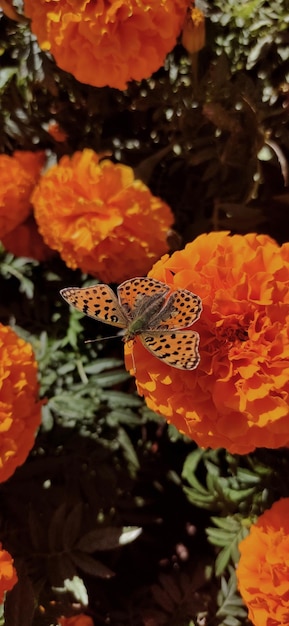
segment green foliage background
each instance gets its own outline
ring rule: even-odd
[[[146,408],[123,366],[121,340],[84,344],[84,339],[108,335],[110,331],[70,310],[60,299],[59,290],[65,286],[91,283],[90,277],[68,270],[58,257],[44,264],[11,256],[2,247],[0,273],[0,319],[33,344],[38,362],[42,398],[46,398],[42,425],[29,458],[1,488],[0,539],[14,557],[20,582],[7,597],[2,622],[10,626],[46,626],[57,623],[57,616],[86,611],[98,626],[192,626],[196,624],[235,626],[248,624],[245,608],[236,590],[235,566],[238,561],[238,542],[245,536],[252,521],[277,498],[289,495],[287,451],[260,450],[246,457],[233,456],[223,451],[202,451]],[[88,147],[135,168],[136,174],[171,206],[176,220],[170,242],[173,251],[204,231],[227,229],[241,234],[252,231],[271,234],[280,243],[288,240],[288,171],[289,135],[288,112],[289,40],[289,2],[213,0],[206,9],[207,46],[191,59],[179,43],[158,72],[148,80],[130,84],[126,92],[83,85],[55,65],[52,58],[40,51],[28,25],[14,22],[0,14],[0,74],[0,151],[11,155],[14,150],[49,150],[58,157]],[[46,129],[51,120],[57,121],[69,137],[64,144],[56,143]]]

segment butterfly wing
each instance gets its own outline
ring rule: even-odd
[[[156,357],[172,367],[183,370],[193,370],[198,366],[200,359],[198,350],[199,342],[199,333],[192,331],[183,331],[167,331],[163,332],[159,331],[144,332],[140,336],[141,341],[146,348],[150,352]]]
[[[59,292],[66,302],[77,309],[90,317],[104,323],[122,328],[126,328],[128,324],[128,320],[125,313],[122,309],[115,294],[109,286],[105,284],[98,284],[90,287],[76,288],[72,287],[63,289]]]
[[[140,306],[141,302],[147,299],[149,302],[149,298],[155,294],[164,295],[169,292],[169,286],[157,280],[147,277],[139,277],[130,279],[120,284],[117,289],[118,297],[121,305],[130,319],[133,319],[135,310]]]
[[[192,325],[195,321],[199,319],[202,309],[202,301],[197,295],[187,290],[178,289],[170,295],[161,311],[150,320],[150,327],[153,329],[166,330],[174,330],[187,328]]]

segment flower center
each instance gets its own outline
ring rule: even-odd
[[[237,341],[243,342],[247,341],[248,337],[248,332],[247,328],[237,323],[237,324],[226,327],[224,327],[220,328],[220,334],[226,341],[230,343],[234,343]]]

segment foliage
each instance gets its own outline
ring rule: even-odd
[[[207,451],[196,449],[188,455],[184,464],[182,474],[184,482],[184,490],[189,501],[196,506],[219,514],[211,517],[214,526],[208,526],[206,530],[209,542],[216,547],[218,552],[215,563],[215,575],[220,576],[232,562],[235,566],[239,559],[238,545],[247,534],[251,524],[262,511],[270,505],[274,499],[274,492],[278,493],[278,498],[282,495],[278,482],[278,467],[286,470],[288,464],[286,452],[282,456],[279,451],[270,453],[265,451],[242,457],[221,451]],[[270,483],[270,492],[267,490]]]

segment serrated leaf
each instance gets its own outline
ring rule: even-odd
[[[215,563],[215,573],[217,577],[221,575],[227,567],[231,559],[231,545],[229,545],[222,549],[218,555],[217,556]]]
[[[206,531],[208,538],[209,542],[213,545],[218,547],[222,547],[227,546],[227,545],[231,538],[236,536],[230,533],[220,530],[221,529],[208,528]]]
[[[224,617],[225,619],[223,623],[227,622],[228,618],[234,617],[235,619],[239,618],[241,619],[245,617],[247,613],[242,600],[237,590],[236,574],[234,569],[230,566],[229,570],[231,574],[228,583],[224,577],[221,578],[221,588],[218,594],[217,598],[218,606],[217,617]]]
[[[248,489],[235,489],[225,488],[223,491],[224,497],[225,495],[226,500],[235,504],[239,504],[241,502],[246,502],[255,492],[255,487],[248,487]]]
[[[160,582],[164,590],[173,601],[176,604],[180,605],[182,601],[182,593],[179,587],[176,583],[176,582],[171,576],[165,575],[160,574],[159,579]]]
[[[190,453],[187,457],[184,464],[182,472],[182,477],[189,481],[191,475],[193,475],[197,468],[201,459],[203,458],[204,454],[204,450],[197,448],[197,449]]]
[[[195,470],[196,472],[198,466],[204,455],[204,451],[200,449],[195,449],[192,453],[188,455],[184,464],[182,472],[182,478],[188,482],[190,486],[197,490],[201,494],[207,497],[208,492],[198,480],[195,475]]]
[[[65,521],[66,513],[66,503],[61,503],[56,510],[52,516],[50,524],[48,531],[48,541],[49,547],[51,552],[59,551],[63,548],[62,539],[62,532]]]
[[[186,487],[184,487],[184,493],[185,493],[187,497],[189,502],[200,508],[204,508],[210,510],[215,504],[215,499],[214,495],[210,495],[207,491],[205,496],[199,493],[198,492]]]
[[[241,626],[242,622],[238,619],[231,615],[227,615],[223,621],[222,622],[220,626]]]
[[[130,467],[130,469],[134,474],[139,470],[140,466],[138,458],[131,440],[123,428],[118,428],[118,435],[117,439],[120,446],[122,448],[123,454]]]
[[[206,531],[208,537],[208,541],[213,545],[224,548],[219,553],[216,560],[215,567],[216,575],[219,576],[227,566],[231,559],[235,563],[238,559],[239,555],[239,551],[238,547],[240,542],[247,534],[247,529],[242,526],[241,521],[231,518],[222,518],[220,519],[215,517],[211,519],[220,526],[223,525],[223,527],[215,528],[210,527]]]
[[[83,536],[76,545],[76,549],[87,553],[92,553],[96,551],[103,551],[112,550],[120,547],[120,546],[133,541],[138,537],[142,530],[137,527],[120,528],[112,527],[106,527],[102,528],[99,528],[92,531]]]
[[[240,528],[240,521],[235,518],[229,516],[227,517],[220,517],[212,516],[211,519],[215,525],[219,528],[229,532],[235,532],[239,530]],[[213,530],[215,529],[210,529]]]
[[[102,563],[100,561],[93,559],[90,555],[83,552],[78,551],[74,550],[71,554],[71,557],[75,564],[79,568],[86,573],[96,577],[105,578],[107,579],[112,577],[116,574]]]
[[[261,482],[260,481],[260,476],[258,476],[254,471],[254,473],[246,468],[238,467],[237,470],[237,477],[240,482],[246,483],[250,483],[254,485],[256,485]]]
[[[109,407],[113,409],[117,409],[123,407],[137,407],[141,406],[142,402],[140,398],[134,395],[119,391],[110,390],[109,392],[104,392],[101,398],[107,402]]]
[[[98,528],[88,533],[81,538],[78,542],[76,546],[77,550],[88,553],[92,553],[96,551],[102,551],[111,550],[119,547],[119,539],[121,535],[121,529],[113,527],[105,527],[103,528]]]
[[[133,412],[132,410],[127,407],[125,408],[120,408],[112,410],[107,416],[106,421],[107,425],[108,425],[112,428],[116,427],[120,424],[124,424],[130,426],[139,426],[140,420],[138,414]]]
[[[47,561],[46,571],[48,575],[49,579],[53,585],[58,585],[62,584],[65,579],[71,579],[77,574],[76,567],[71,557],[71,554],[68,554],[63,551],[58,553],[52,554]]]
[[[58,374],[63,376],[70,372],[74,371],[76,368],[76,363],[74,362],[67,362],[58,368]]]
[[[75,542],[79,535],[81,526],[83,507],[82,503],[77,503],[73,508],[67,516],[63,528],[63,546],[65,550],[72,547],[75,543]]]
[[[41,427],[43,430],[43,432],[47,432],[51,431],[54,425],[54,420],[52,414],[48,405],[47,404],[42,406],[41,411]]]
[[[167,427],[168,436],[171,442],[174,443],[178,441],[185,441],[189,443],[191,443],[191,441],[188,437],[178,430],[174,424],[168,424]]]
[[[48,403],[49,409],[55,412],[59,416],[72,421],[72,426],[74,426],[75,421],[81,420],[84,416],[93,418],[95,411],[95,407],[90,398],[82,398],[72,393],[67,392],[60,395],[56,395],[50,399]]]
[[[95,362],[84,366],[84,369],[87,375],[88,374],[92,375],[94,374],[98,374],[104,371],[114,369],[118,367],[122,367],[123,369],[123,361],[119,359],[112,358],[109,358],[105,359],[99,359]]]
[[[111,387],[115,385],[123,382],[129,379],[130,376],[129,373],[122,370],[115,370],[107,372],[98,374],[96,380],[97,380],[97,384],[102,388],[104,388]]]
[[[17,74],[17,68],[15,67],[10,67],[6,66],[4,69],[4,66],[1,70],[0,79],[0,89],[3,89],[6,85],[15,74]]]
[[[166,592],[166,591],[162,589],[159,585],[152,585],[151,590],[153,596],[158,605],[164,609],[164,610],[170,614],[172,614],[175,608],[174,602]]]

